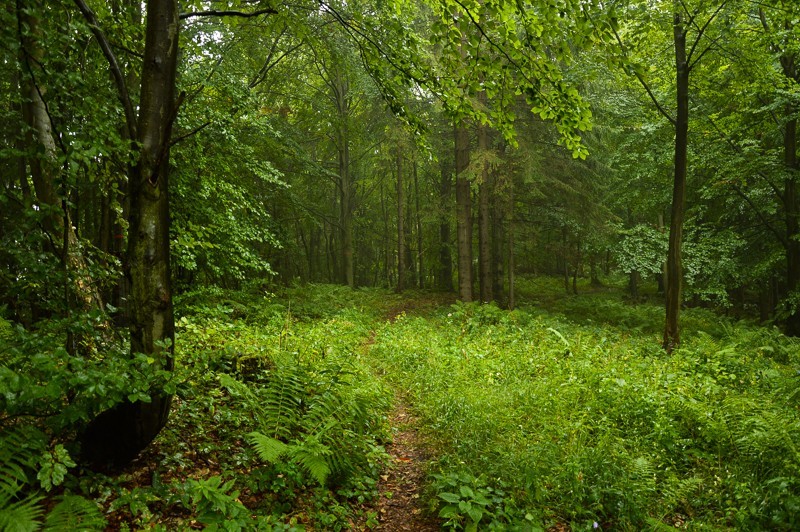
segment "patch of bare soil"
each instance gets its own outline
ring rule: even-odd
[[[416,428],[417,420],[400,401],[390,415],[390,422],[394,432],[392,442],[385,447],[391,458],[391,464],[381,477],[378,485],[380,496],[376,506],[379,523],[378,530],[389,531],[437,531],[441,529],[441,522],[426,512],[422,490],[425,480],[424,466],[429,457],[426,449]]]

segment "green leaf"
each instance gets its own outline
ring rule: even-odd
[[[270,463],[275,463],[280,457],[288,452],[289,446],[280,441],[255,431],[248,434],[247,438],[254,447],[261,459]]]
[[[449,503],[457,504],[461,501],[461,497],[457,494],[446,492],[438,493],[438,497],[444,500]]]

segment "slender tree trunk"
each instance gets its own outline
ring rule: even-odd
[[[418,164],[415,156],[413,164],[413,181],[415,201],[415,220],[416,242],[417,249],[416,252],[417,261],[418,287],[423,290],[425,284],[424,280],[423,241],[422,227],[420,207],[420,197],[418,181]]]
[[[787,288],[791,302],[800,282],[800,242],[797,238],[800,234],[800,213],[798,209],[797,186],[798,163],[797,156],[797,119],[792,119],[785,124],[784,141],[784,163],[788,174],[784,185],[784,201],[786,217],[787,244],[786,249],[787,271]],[[790,303],[789,315],[786,320],[786,334],[790,336],[800,336],[800,309],[796,308],[797,303]]]
[[[398,144],[396,157],[397,187],[396,191],[397,199],[397,265],[398,271],[396,291],[401,293],[405,288],[406,259],[404,207],[405,203],[403,177],[402,152]]]
[[[685,203],[687,170],[688,134],[689,108],[688,104],[689,78],[689,69],[686,52],[686,30],[677,3],[674,18],[674,40],[676,64],[677,110],[675,126],[675,145],[673,197],[672,201],[665,295],[666,305],[666,315],[663,342],[664,349],[670,352],[680,344],[679,318],[682,299],[682,283],[683,279],[681,250]]]
[[[508,204],[508,211],[507,242],[508,256],[507,260],[508,276],[508,310],[514,310],[516,302],[515,297],[515,264],[514,245],[515,225],[514,221],[515,213],[514,186],[513,179],[509,179]]]
[[[566,295],[570,293],[570,267],[569,254],[568,231],[567,227],[565,224],[562,228],[562,237],[561,246],[563,263],[562,266],[563,282]]]
[[[443,291],[450,292],[453,288],[453,271],[451,247],[451,226],[448,214],[451,205],[452,185],[451,173],[447,165],[443,161],[440,168],[441,173],[440,180],[440,208],[439,231],[439,267],[438,288]]]
[[[498,176],[493,172],[491,176],[493,192],[490,199],[491,223],[491,251],[492,261],[491,272],[492,294],[495,300],[504,302],[503,285],[503,230],[505,226],[505,216],[498,192]]]
[[[350,155],[349,124],[350,107],[349,98],[349,84],[337,70],[336,76],[331,85],[338,114],[337,133],[338,166],[339,178],[340,208],[339,217],[341,248],[342,282],[351,288],[355,286],[354,275],[353,224],[354,200],[354,185],[351,173]]]
[[[47,89],[37,81],[44,58],[44,52],[40,40],[42,36],[39,21],[36,17],[38,2],[34,2],[34,7],[27,9],[17,2],[17,15],[21,26],[27,26],[28,34],[21,36],[22,52],[22,66],[27,75],[21,82],[23,117],[31,133],[27,137],[28,141],[37,146],[39,155],[30,158],[29,162],[35,194],[40,206],[48,211],[45,227],[53,243],[60,242],[60,249],[54,250],[59,256],[66,271],[71,293],[77,298],[84,310],[103,310],[102,298],[89,276],[87,266],[78,244],[78,240],[66,201],[67,189],[63,186],[65,177],[58,165],[58,149],[46,103],[43,98]]]
[[[491,273],[492,267],[491,244],[490,193],[490,179],[488,161],[482,165],[478,193],[478,215],[479,283],[480,301],[485,304],[494,300]],[[477,129],[478,143],[478,150],[484,159],[489,149],[489,135],[486,126],[479,124]],[[482,93],[481,100],[485,100],[485,93]]]
[[[800,209],[797,192],[797,180],[800,173],[800,166],[797,155],[797,118],[790,118],[784,127],[784,166],[787,173],[784,189],[784,201],[786,217],[787,239],[786,253],[787,265],[787,288],[792,302],[795,298],[795,293],[800,286],[800,220]],[[800,336],[800,310],[797,303],[789,303],[791,307],[786,322],[786,334],[792,336]],[[798,81],[798,74],[795,61],[795,55],[786,53],[780,59],[784,75],[791,80]],[[790,105],[787,111],[787,116],[793,116],[797,110],[796,106]]]
[[[640,275],[637,270],[632,270],[629,274],[628,290],[631,297],[634,301],[638,300],[639,296],[638,288]]]
[[[473,301],[472,290],[472,233],[471,192],[470,181],[464,173],[469,164],[469,131],[462,122],[456,126],[455,131],[456,200],[457,208],[457,240],[458,258],[459,292],[460,299],[464,302],[469,302]]]
[[[577,279],[579,271],[581,268],[581,259],[582,261],[580,240],[578,240],[576,244],[576,257],[574,269],[573,273],[572,286],[572,290],[575,295],[579,294],[578,293],[577,286]]]

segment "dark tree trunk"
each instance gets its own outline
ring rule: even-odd
[[[413,167],[413,182],[415,201],[415,221],[416,243],[417,270],[418,280],[417,284],[420,289],[424,288],[424,280],[423,241],[422,226],[420,208],[420,199],[418,179],[418,164],[415,156]]]
[[[507,259],[508,279],[508,302],[507,306],[509,310],[514,310],[516,302],[515,295],[515,266],[514,243],[514,231],[515,227],[514,220],[515,213],[514,192],[514,186],[513,179],[509,179],[508,204],[508,209],[507,214],[508,218],[507,233],[507,245],[508,255]]]
[[[800,242],[798,238],[800,234],[800,213],[798,209],[797,184],[798,167],[797,148],[797,119],[792,119],[787,122],[784,133],[784,162],[787,173],[784,190],[784,198],[787,238],[786,254],[787,266],[787,288],[789,295],[793,296],[800,285]],[[786,334],[790,336],[800,336],[800,309],[792,307],[786,320],[785,329]],[[790,301],[795,298],[790,297]]]
[[[629,274],[628,288],[630,296],[634,301],[638,300],[639,296],[638,288],[640,275],[637,270],[632,270]]]
[[[158,366],[168,370],[173,369],[174,337],[174,322],[170,274],[168,181],[169,173],[169,145],[172,124],[176,113],[175,88],[179,33],[178,7],[177,0],[148,0],[147,5],[146,35],[138,129],[139,158],[130,175],[130,206],[127,275],[130,281],[130,314],[131,352],[153,356]],[[103,413],[91,422],[84,436],[82,453],[92,461],[123,464],[134,458],[162,429],[168,419],[171,397],[159,390],[152,390],[150,402],[125,402]]]
[[[663,342],[664,349],[670,352],[680,344],[679,318],[682,300],[682,282],[683,278],[681,249],[685,204],[687,169],[689,105],[688,99],[689,83],[689,69],[686,52],[686,29],[681,14],[676,10],[674,17],[674,40],[676,64],[677,110],[675,125],[675,142],[674,177],[668,255],[667,259],[665,296],[666,304],[666,315]]]
[[[405,198],[402,172],[403,174],[402,153],[398,144],[396,158],[397,186],[396,190],[397,200],[397,276],[396,292],[401,292],[405,289],[406,265],[405,226],[405,212],[404,214]]]
[[[490,209],[490,179],[488,163],[484,162],[482,166],[478,190],[478,243],[479,258],[478,262],[479,270],[479,290],[481,303],[487,303],[494,300],[492,282],[491,230]],[[478,124],[478,150],[484,159],[489,148],[489,136],[487,128],[482,124]],[[484,93],[482,99],[486,99]]]
[[[445,163],[441,163],[440,191],[439,247],[439,267],[438,286],[439,290],[450,292],[453,288],[453,271],[451,247],[451,227],[449,213],[451,208],[452,180],[450,171]]]
[[[339,186],[339,205],[340,209],[339,214],[340,238],[341,242],[342,283],[352,288],[355,284],[354,276],[353,223],[354,201],[354,182],[351,174],[349,129],[348,125],[350,113],[349,84],[338,71],[330,86],[333,92],[338,118],[336,135],[338,158]]]
[[[462,302],[469,302],[473,301],[472,288],[472,236],[471,189],[470,182],[465,173],[469,163],[469,131],[462,123],[457,125],[455,129],[455,157],[456,181],[457,231],[458,268],[459,280],[459,296]]]

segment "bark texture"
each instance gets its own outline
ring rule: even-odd
[[[681,14],[676,10],[674,17],[674,41],[676,64],[677,110],[675,125],[674,177],[668,254],[666,272],[666,316],[663,343],[664,349],[670,352],[680,343],[679,319],[682,300],[682,285],[683,279],[681,250],[685,203],[687,167],[689,105],[688,99],[689,83],[689,68],[686,51],[686,29]]]

